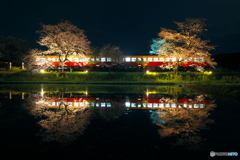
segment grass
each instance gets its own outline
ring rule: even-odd
[[[146,73],[140,72],[113,72],[110,74],[107,72],[67,72],[63,74],[55,72],[33,73],[25,71],[14,70],[16,71],[0,71],[0,83],[6,82],[17,83],[175,83],[179,84],[184,83],[192,83],[211,84],[215,84],[224,85],[229,84],[240,85],[240,72],[218,72],[214,73],[206,72],[203,73],[199,72],[181,72],[177,75],[175,75],[171,72],[150,72]]]

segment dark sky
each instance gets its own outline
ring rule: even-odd
[[[100,47],[108,43],[120,46],[125,54],[129,54],[148,53],[151,39],[157,37],[161,27],[172,29],[176,29],[176,25],[172,21],[184,21],[185,18],[190,17],[203,18],[207,19],[208,31],[205,38],[211,40],[211,44],[219,46],[210,53],[227,53],[240,52],[239,46],[240,42],[240,0],[126,0],[64,0],[36,0],[7,0],[0,3],[0,15],[1,19],[0,32],[0,36],[12,36],[29,40],[32,44],[36,44],[37,36],[36,31],[40,29],[40,23],[47,24],[56,24],[62,21],[67,20],[85,31],[88,38],[92,43],[92,46],[96,46]]]

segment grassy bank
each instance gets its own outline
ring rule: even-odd
[[[223,72],[217,73],[211,73],[207,72],[203,73],[199,72],[180,72],[179,75],[175,75],[171,72],[151,72],[147,73],[139,72],[114,72],[110,74],[107,72],[89,72],[91,73],[83,72],[74,72],[70,73],[70,72],[63,74],[55,72],[35,73],[28,72],[23,72],[0,73],[0,83],[8,82],[13,83],[175,83],[179,84],[184,83],[190,83],[213,84],[233,84],[237,85],[240,84],[240,73],[236,72],[228,73],[230,72],[224,73]]]

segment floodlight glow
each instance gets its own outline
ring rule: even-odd
[[[214,72],[210,71],[205,71],[204,74],[209,75],[210,75]]]
[[[44,69],[41,69],[40,72],[43,73],[44,71]]]

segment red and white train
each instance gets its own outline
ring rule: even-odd
[[[69,56],[68,61],[64,63],[64,66],[81,67],[99,67],[116,66],[137,67],[157,67],[167,65],[170,63],[172,63],[176,62],[176,58],[172,57],[163,56],[151,55],[136,55],[134,56],[124,56],[116,61],[111,58],[107,57],[97,57],[93,58],[91,57]],[[179,63],[180,66],[183,67],[206,66],[209,66],[206,59],[211,57],[202,57],[198,56],[200,57],[191,57],[187,60],[185,60]],[[41,66],[45,65],[55,67],[62,65],[60,64],[58,56],[50,55],[48,56],[37,56],[36,59],[36,65],[41,65]]]

